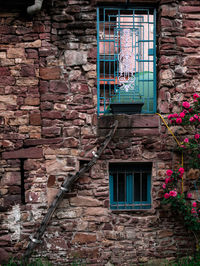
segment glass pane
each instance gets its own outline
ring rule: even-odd
[[[142,201],[147,201],[147,175],[148,174],[144,173],[142,175]]]
[[[140,201],[140,185],[141,187],[140,180],[140,173],[135,173],[134,176],[134,201]]]
[[[119,174],[114,174],[113,177],[113,181],[114,197],[114,202],[125,202],[126,200],[126,181],[125,174],[123,173],[117,173]]]

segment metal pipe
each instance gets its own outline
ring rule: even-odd
[[[43,0],[35,0],[35,4],[30,6],[28,6],[27,11],[28,14],[31,15],[32,15],[40,11],[42,6]]]

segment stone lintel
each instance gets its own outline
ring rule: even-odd
[[[22,159],[20,158],[29,159],[38,159],[43,157],[43,150],[42,148],[30,147],[32,148],[21,149],[13,151],[5,152],[2,153],[2,158],[5,159]]]
[[[49,138],[47,139],[28,139],[24,141],[24,145],[27,146],[34,146],[41,145],[56,144],[61,142],[64,140],[61,138]]]

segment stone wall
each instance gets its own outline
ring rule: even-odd
[[[55,214],[44,237],[44,244],[39,246],[34,256],[44,256],[55,264],[65,264],[77,260],[102,266],[108,262],[125,265],[142,262],[157,258],[168,258],[192,252],[194,240],[184,229],[180,221],[169,212],[160,208],[161,186],[166,169],[176,164],[179,158],[174,152],[175,144],[157,115],[109,116],[97,119],[96,110],[97,101],[96,80],[96,12],[95,1],[75,0],[66,1],[46,1],[40,13],[32,18],[18,9],[0,11],[0,57],[1,61],[0,74],[0,147],[1,151],[0,164],[1,177],[0,184],[0,206],[2,222],[1,226],[0,245],[1,261],[5,260],[10,256],[21,256],[29,240],[29,235],[34,233],[59,187],[67,175],[77,171],[81,160],[90,160],[92,153],[108,130],[113,119],[119,119],[119,127],[114,138],[96,165],[74,185],[73,192],[64,199]],[[189,99],[194,91],[200,91],[199,72],[200,52],[198,47],[200,40],[200,8],[199,1],[176,1],[163,0],[158,3],[157,49],[158,67],[158,112],[165,114],[178,111],[182,100]],[[148,211],[129,211],[114,212],[109,209],[109,182],[108,167],[110,162],[138,162],[152,162],[152,209]]]

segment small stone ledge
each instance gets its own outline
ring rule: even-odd
[[[43,149],[41,148],[37,148],[31,147],[33,148],[20,149],[15,151],[3,152],[2,154],[2,158],[5,159],[22,159],[20,158],[29,159],[38,159],[43,157]]]
[[[106,115],[99,117],[98,122],[98,129],[105,129],[110,128],[110,126],[115,122],[113,121],[118,120],[118,129],[121,128],[158,128],[159,126],[159,122],[160,120],[158,116],[154,114],[137,114],[131,115],[119,114],[117,115]]]
[[[160,119],[157,115],[153,114],[140,114],[128,115],[122,114],[118,114],[116,115],[105,115],[99,118],[98,121],[98,136],[104,136],[108,133],[108,129],[112,126],[115,120],[118,120],[118,127],[116,131],[115,136],[117,138],[121,137],[152,136],[156,136],[160,135]]]

